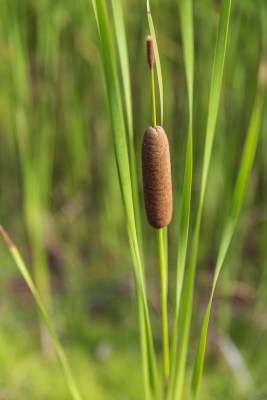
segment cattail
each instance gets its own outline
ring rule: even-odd
[[[154,127],[148,127],[144,135],[142,145],[142,163],[143,181],[145,205],[148,221],[151,226],[155,228],[162,228],[168,225],[172,218],[173,205],[172,190],[171,167],[169,145],[167,136],[163,128],[159,126]]]
[[[153,39],[151,36],[147,36],[146,40],[147,48],[147,55],[148,63],[150,68],[153,68],[155,60],[154,52]]]

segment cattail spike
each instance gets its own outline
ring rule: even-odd
[[[153,42],[153,38],[151,36],[147,36],[146,40],[147,46],[147,55],[148,63],[150,68],[153,68],[155,61],[154,49]]]
[[[170,222],[172,218],[173,207],[172,188],[171,167],[169,145],[167,136],[164,129],[159,126],[147,128],[144,135],[142,145],[142,163],[143,181],[145,205],[148,221],[151,226],[158,229],[167,226]]]

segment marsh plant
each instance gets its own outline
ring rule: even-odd
[[[183,399],[184,385],[191,319],[195,279],[202,215],[219,105],[231,7],[231,0],[223,0],[221,5],[211,82],[210,95],[207,117],[206,135],[198,209],[191,242],[191,252],[188,256],[188,267],[185,275],[190,217],[193,158],[194,35],[193,28],[193,1],[179,0],[179,6],[188,99],[189,120],[184,181],[181,209],[178,250],[176,295],[173,330],[169,336],[167,302],[168,295],[167,236],[167,226],[171,220],[172,210],[172,190],[168,140],[164,129],[156,124],[156,112],[154,82],[154,58],[156,63],[159,86],[161,125],[163,124],[163,87],[159,53],[149,2],[147,2],[148,21],[151,36],[147,38],[147,49],[150,74],[150,84],[152,111],[152,126],[145,131],[142,148],[143,176],[145,203],[148,221],[158,232],[159,256],[162,304],[163,350],[163,386],[158,376],[155,350],[153,344],[148,308],[143,265],[140,256],[140,240],[136,228],[136,221],[139,216],[134,213],[134,198],[132,194],[131,177],[136,175],[136,170],[129,167],[126,132],[122,108],[122,100],[119,88],[119,73],[117,68],[113,41],[108,22],[106,5],[104,1],[93,1],[96,19],[99,32],[103,69],[109,107],[116,160],[130,243],[134,262],[143,359],[143,365],[147,398]],[[265,83],[259,84],[249,127],[232,198],[232,206],[223,231],[215,268],[212,289],[201,331],[194,367],[191,386],[191,398],[196,399],[203,367],[208,326],[211,307],[216,284],[236,226],[254,158],[258,137],[265,87]],[[125,33],[120,2],[113,0],[112,4],[114,12],[117,42],[119,53],[127,54]],[[129,77],[129,64],[125,61],[120,65],[123,76]],[[125,100],[130,94],[130,83],[128,79],[124,89]],[[171,341],[171,352],[169,358],[169,341]]]
[[[109,114],[111,131],[121,197],[132,258],[138,314],[145,393],[146,400],[168,400],[197,399],[204,363],[207,335],[213,299],[217,283],[237,225],[255,156],[259,135],[266,83],[266,67],[264,63],[264,40],[260,59],[257,86],[251,106],[251,114],[243,144],[243,150],[237,149],[240,162],[229,197],[229,211],[223,223],[220,241],[215,253],[213,278],[202,326],[199,326],[198,346],[194,356],[193,370],[187,373],[196,271],[198,263],[198,253],[201,236],[202,219],[218,115],[231,12],[231,0],[222,0],[220,5],[213,65],[210,78],[209,100],[206,115],[205,139],[202,163],[200,186],[195,195],[197,199],[196,213],[191,218],[191,192],[193,177],[193,140],[198,134],[198,125],[194,118],[194,81],[195,73],[194,18],[194,0],[177,0],[179,13],[187,97],[188,126],[185,155],[175,155],[185,160],[183,186],[178,188],[172,179],[177,173],[171,165],[172,152],[169,147],[168,132],[164,130],[164,89],[159,47],[151,13],[153,4],[141,4],[140,13],[146,8],[148,22],[146,43],[144,36],[139,46],[146,48],[148,65],[140,66],[147,74],[147,87],[143,89],[150,93],[151,107],[147,104],[151,118],[144,130],[141,153],[142,159],[142,178],[138,172],[138,161],[135,140],[135,124],[132,108],[133,98],[130,76],[130,65],[128,57],[128,42],[121,0],[91,0],[99,37],[99,48]],[[149,223],[152,227],[151,240],[157,240],[158,250],[158,279],[161,297],[162,329],[161,351],[156,351],[154,340],[146,281],[146,249],[143,242],[142,227]],[[18,251],[2,227],[1,232],[6,240],[11,252],[35,299],[50,335],[65,376],[72,398],[77,400],[81,398],[62,347],[49,316],[49,308],[33,282]],[[178,226],[176,282],[174,287],[168,288],[168,265],[170,258],[168,240],[168,224]],[[179,213],[173,214],[173,195],[176,191],[180,193]],[[112,8],[114,31],[111,27],[109,12]],[[144,202],[147,218],[141,217]],[[23,157],[23,163],[27,169],[28,161]],[[43,197],[47,198],[48,185]],[[157,32],[161,32],[161,26],[157,26]],[[142,194],[140,190],[142,179],[143,183]],[[49,146],[45,144],[45,154]],[[46,181],[51,180],[47,174]],[[175,303],[170,307],[173,298]]]

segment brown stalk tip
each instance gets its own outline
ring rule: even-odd
[[[150,14],[151,14],[150,7],[149,0],[147,0],[147,13]]]
[[[147,128],[144,135],[142,145],[142,168],[143,178],[144,196],[146,212],[149,224],[153,227],[158,229],[167,226],[170,222],[172,218],[173,206],[171,167],[169,145],[167,136],[164,129],[159,126]]]
[[[146,37],[147,49],[147,55],[148,63],[150,68],[153,68],[155,61],[154,48],[153,43],[153,39],[150,35]]]
[[[1,225],[0,226],[0,232],[2,235],[7,245],[10,250],[13,248],[15,248],[15,246],[11,240],[7,233]]]

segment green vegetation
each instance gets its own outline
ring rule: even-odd
[[[267,334],[266,315],[267,161],[265,84],[267,79],[267,5],[265,1],[195,0],[150,0],[151,14],[147,14],[146,1],[64,0],[13,1],[3,0],[0,4],[0,52],[1,56],[0,133],[0,223],[10,235],[20,253],[11,245],[11,252],[25,280],[16,268],[4,242],[0,240],[0,295],[1,302],[0,399],[26,400],[31,399],[158,399],[162,390],[163,362],[162,341],[161,292],[168,288],[168,312],[170,359],[170,374],[166,399],[259,399],[267,396],[266,374]],[[174,211],[171,225],[158,232],[161,266],[168,266],[168,281],[159,267],[156,232],[148,225],[144,208],[141,165],[141,144],[144,131],[151,122],[150,88],[145,39],[149,32],[154,38],[157,78],[155,87],[156,115],[168,134],[172,165]]]

